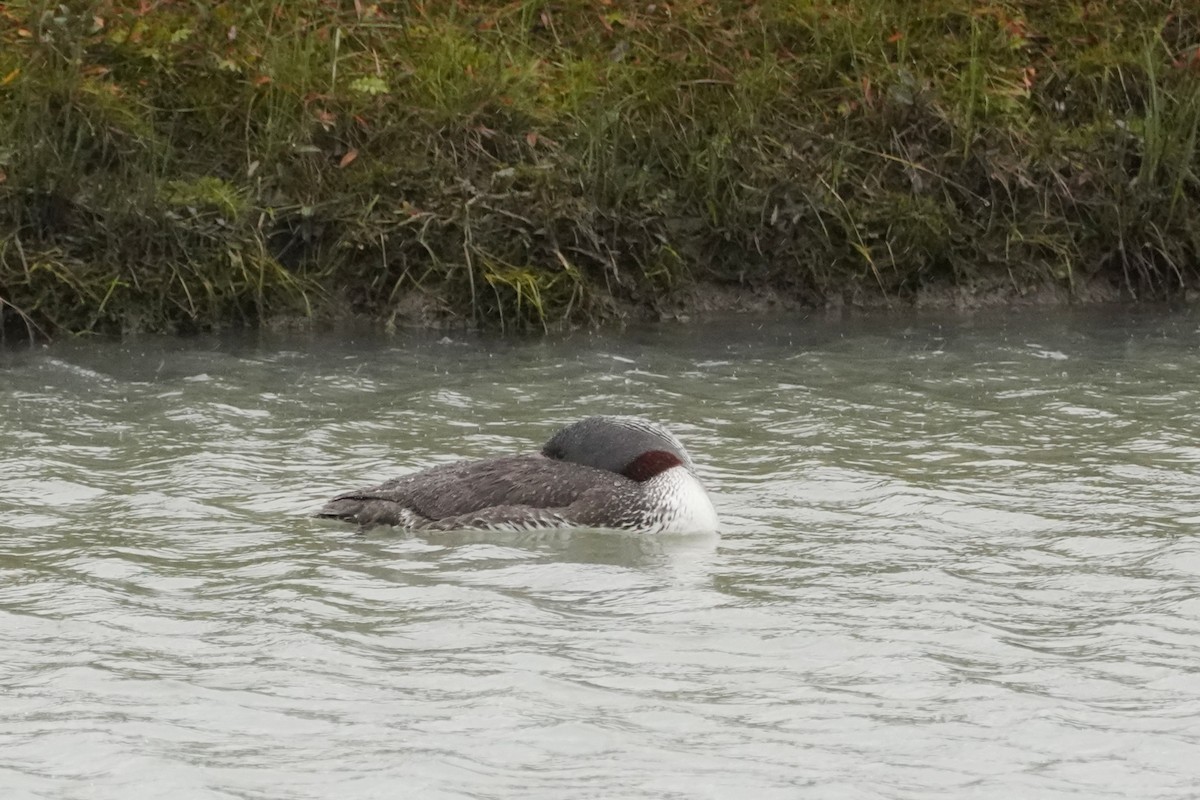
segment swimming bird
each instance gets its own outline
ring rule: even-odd
[[[378,486],[347,492],[332,499],[314,515],[356,522],[365,527],[384,524],[411,530],[523,530],[578,527],[623,529],[646,533],[685,532],[717,532],[717,514],[682,443],[662,426],[640,417],[592,416],[561,429],[546,442],[539,452],[446,464],[390,480]]]

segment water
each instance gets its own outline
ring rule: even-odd
[[[1054,311],[951,317],[730,321],[531,341],[288,335],[72,344],[0,354],[0,793],[7,798],[1068,798],[1173,798],[1198,796],[1200,731],[1200,319],[1195,312]],[[330,494],[459,456],[483,456],[533,448],[558,425],[593,412],[639,413],[670,422],[694,454],[724,522],[721,537],[644,538],[610,533],[355,535],[350,527],[304,516]]]

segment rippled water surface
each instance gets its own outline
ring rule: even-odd
[[[312,335],[77,343],[0,353],[0,797],[9,798],[1116,798],[1195,798],[1200,786],[1200,321],[1195,312],[1058,311],[933,318],[726,320],[543,340]],[[306,517],[329,494],[449,460],[533,449],[559,425],[595,412],[641,413],[670,423],[690,447],[723,520],[721,537],[650,538],[601,532],[403,535]]]

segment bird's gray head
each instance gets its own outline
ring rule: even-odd
[[[647,453],[669,453],[690,472],[694,472],[694,464],[680,441],[660,425],[642,418],[625,416],[593,416],[559,430],[542,448],[542,454],[547,457],[585,465],[618,473],[640,480],[676,464],[674,459],[660,457],[652,459],[648,464],[634,464]]]

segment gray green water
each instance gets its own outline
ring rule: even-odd
[[[548,340],[493,342],[462,335],[384,338],[325,335],[71,343],[0,356],[0,797],[13,798],[1015,798],[1175,798],[1200,796],[1200,314],[1105,309],[918,318],[726,320]],[[724,522],[721,537],[647,538],[609,533],[354,535],[350,528],[304,516],[330,494],[442,461],[532,449],[560,424],[594,412],[640,413],[668,422],[690,447]]]

